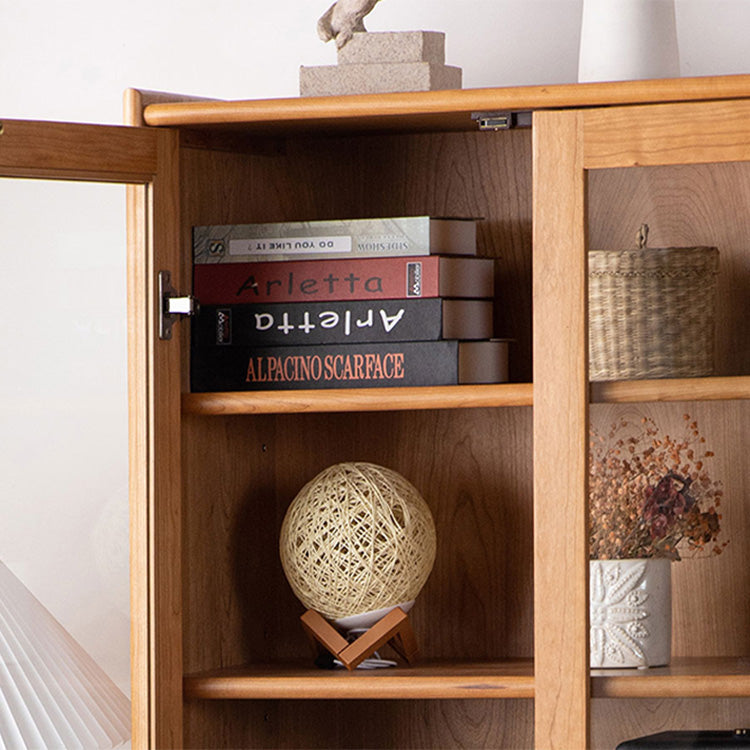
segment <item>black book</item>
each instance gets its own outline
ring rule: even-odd
[[[493,306],[491,300],[476,300],[427,298],[408,300],[362,300],[350,301],[217,305],[205,305],[191,322],[191,343],[198,347],[218,345],[286,346],[314,344],[419,341],[446,339],[479,340],[492,338],[493,329]]]
[[[507,342],[499,340],[468,342],[440,341],[269,347],[224,346],[196,347],[191,348],[191,387],[193,392],[419,386],[471,383],[494,383],[507,381]]]

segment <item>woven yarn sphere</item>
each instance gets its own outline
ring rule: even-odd
[[[280,553],[283,569],[295,594],[304,605],[330,619],[336,619],[391,607],[414,599],[428,578],[435,560],[436,538],[434,523],[428,506],[413,485],[397,472],[374,464],[358,462],[332,465],[306,484],[292,502],[283,521],[280,537]]]

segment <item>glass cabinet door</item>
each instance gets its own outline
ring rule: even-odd
[[[130,528],[130,644],[133,746],[172,746],[180,725],[181,667],[169,669],[170,661],[180,664],[180,608],[161,583],[161,572],[180,558],[177,532],[162,534],[156,547],[148,542],[159,522],[172,524],[177,487],[162,477],[178,475],[179,453],[171,449],[169,429],[158,433],[153,426],[179,415],[179,389],[170,397],[168,362],[177,354],[158,348],[156,267],[169,268],[174,255],[176,174],[175,133],[137,128],[4,120],[0,122],[0,177],[2,181],[5,240],[3,282],[3,383],[6,439],[7,493],[15,508],[22,506],[26,518],[14,533],[27,542],[29,555],[54,543],[61,564],[56,572],[64,576],[63,562],[76,556],[67,527],[85,528],[94,538],[93,568],[114,563],[117,544],[128,557],[125,537],[112,542],[105,508],[113,502],[123,517],[117,522]],[[45,510],[66,487],[82,501],[76,508],[59,499],[60,520]],[[102,215],[111,212],[117,202],[116,241],[100,233]],[[69,585],[63,580],[56,584],[58,597]],[[158,618],[153,614],[161,607],[172,614]],[[119,478],[104,490],[102,485],[115,475]],[[127,600],[128,589],[118,597]],[[167,649],[160,643],[178,644]]]
[[[555,648],[564,655],[564,669],[548,670],[546,699],[536,701],[537,743],[561,730],[555,721],[566,709],[556,697],[554,681],[587,709],[569,736],[577,746],[610,747],[624,740],[669,729],[732,729],[745,723],[750,709],[749,570],[746,445],[750,388],[750,342],[746,328],[750,266],[750,226],[745,211],[750,193],[750,103],[742,100],[539,113],[536,118],[535,311],[536,338],[534,400],[538,457],[548,461],[537,466],[538,560],[558,547],[563,565],[556,575],[556,595],[569,603],[567,627],[561,633],[553,628],[561,613],[546,601],[553,582],[542,581],[536,596],[538,659],[554,660]],[[588,454],[591,433],[614,446],[604,459],[621,463],[624,471],[661,453],[673,469],[695,481],[723,532],[697,551],[682,541],[685,559],[672,565],[672,645],[670,665],[642,670],[589,670],[588,594],[589,520],[602,544],[602,476],[589,473]],[[648,225],[648,246],[718,246],[720,259],[714,322],[710,325],[712,368],[692,375],[643,370],[627,376],[590,371],[590,299],[592,251],[634,248],[641,226]],[[554,506],[544,503],[543,488],[556,479],[560,492]],[[623,424],[635,431],[617,448]],[[650,335],[676,336],[667,324]],[[626,314],[633,317],[644,312],[633,307]],[[692,311],[685,301],[685,326]],[[566,540],[559,539],[562,526],[569,532]],[[620,527],[611,529],[615,538],[622,535]]]

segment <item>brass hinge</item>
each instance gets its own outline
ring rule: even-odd
[[[171,283],[171,273],[167,271],[160,271],[158,275],[159,297],[160,301],[159,318],[159,338],[163,340],[172,340],[172,325],[182,317],[186,316],[190,317],[196,315],[199,310],[199,305],[196,299],[190,295],[180,295]]]

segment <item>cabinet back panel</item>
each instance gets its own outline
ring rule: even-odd
[[[291,701],[217,701],[191,702],[186,705],[186,747],[200,749],[209,747],[226,748],[299,748],[328,750],[335,748],[395,750],[399,748],[420,748],[427,750],[442,748],[487,748],[493,750],[516,750],[533,747],[533,700],[399,701]]]
[[[183,231],[187,280],[189,279],[191,226],[196,225],[419,215],[482,217],[478,227],[478,254],[496,258],[495,336],[513,339],[509,369],[513,381],[528,382],[531,378],[531,131],[522,130],[494,133],[481,132],[367,136],[343,138],[291,138],[267,144],[256,153],[236,153],[182,148]]]
[[[437,563],[410,616],[425,658],[485,659],[532,655],[531,409],[517,409],[232,417],[184,417],[183,606],[185,671],[189,672],[247,662],[312,657],[298,618],[304,609],[291,592],[278,560],[278,532],[287,506],[306,481],[331,464],[347,460],[373,461],[400,471],[420,490],[434,513],[438,536]],[[478,227],[478,254],[496,258],[495,335],[512,338],[510,378],[523,382],[531,379],[531,142],[529,130],[501,133],[456,133],[315,138],[295,137],[264,142],[246,153],[182,148],[183,288],[189,288],[191,269],[190,235],[192,225],[411,215],[465,215],[483,218]],[[185,707],[185,740],[192,747],[352,747],[531,746],[531,701],[304,702],[222,702],[188,702]]]
[[[705,245],[718,247],[720,255],[720,268],[717,283],[716,337],[715,359],[717,375],[750,374],[750,337],[747,333],[747,322],[750,318],[750,218],[745,199],[750,193],[750,163],[719,164],[598,170],[589,173],[589,244],[592,249],[614,249],[635,248],[635,235],[641,224],[646,223],[650,229],[648,243],[650,247],[684,247]]]
[[[304,609],[291,592],[280,565],[278,551],[279,530],[288,505],[305,483],[326,467],[341,461],[371,461],[399,471],[417,487],[431,508],[437,528],[438,550],[434,569],[413,610],[412,619],[424,658],[485,659],[532,655],[531,484],[531,411],[527,407],[498,410],[449,410],[403,413],[206,418],[186,416],[184,427],[185,502],[183,510],[185,669],[189,672],[252,661],[263,662],[312,656],[298,619]]]

